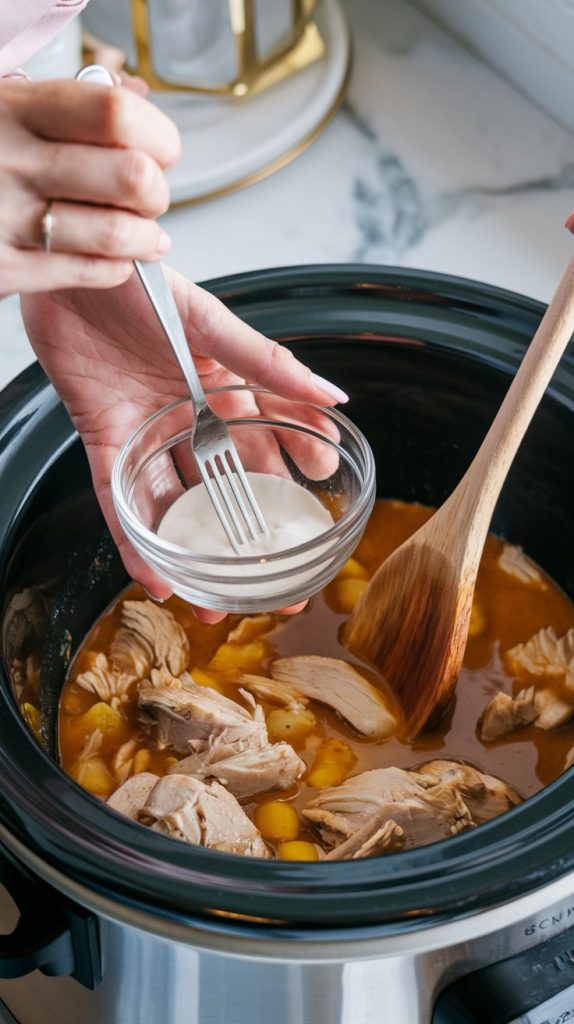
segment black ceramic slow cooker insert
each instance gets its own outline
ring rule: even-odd
[[[54,700],[69,660],[91,624],[127,581],[97,507],[82,446],[43,372],[34,364],[0,395],[0,562],[3,658],[0,667],[0,835],[17,865],[28,851],[28,869],[42,862],[52,888],[57,877],[114,906],[218,936],[292,943],[375,940],[449,926],[513,903],[563,879],[574,869],[573,789],[571,771],[502,817],[447,841],[391,856],[328,864],[252,860],[187,846],[107,812],[104,805],[77,786],[35,741],[17,710],[10,683],[9,662],[34,650],[43,651],[43,687],[52,688]],[[345,411],[368,437],[376,457],[379,496],[439,505],[459,481],[485,435],[543,313],[544,306],[523,297],[469,281],[398,268],[327,266],[278,269],[234,276],[206,284],[239,315],[261,331],[282,341],[315,371],[342,386],[352,397]],[[528,552],[574,600],[574,478],[571,471],[574,436],[574,355],[567,352],[525,438],[498,503],[492,530]],[[531,946],[546,934],[524,934],[521,945]],[[558,933],[570,923],[565,917],[550,930]]]

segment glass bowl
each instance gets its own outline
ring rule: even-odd
[[[226,423],[246,471],[285,476],[309,491],[327,507],[333,518],[333,525],[313,539],[293,547],[262,556],[230,552],[228,557],[209,555],[202,551],[201,535],[191,550],[157,536],[161,521],[176,499],[200,480],[191,445],[193,406],[189,399],[176,402],[152,415],[128,438],[117,456],[112,475],[112,496],[122,528],[144,561],[172,586],[174,593],[191,603],[210,609],[241,613],[276,610],[304,600],[321,590],[336,574],[358,545],[375,500],[375,465],[370,446],[360,431],[338,410],[280,398],[259,387],[238,386],[207,391],[208,404]]]

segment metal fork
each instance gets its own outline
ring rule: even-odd
[[[188,387],[195,413],[191,439],[192,448],[200,474],[220,522],[235,552],[240,555],[242,546],[269,532],[225,422],[214,414],[209,406],[192,358],[176,304],[160,263],[134,261],[134,265],[177,360]]]

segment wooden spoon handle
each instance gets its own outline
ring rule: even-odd
[[[574,332],[574,257],[569,263],[500,408],[475,458],[460,485],[476,509],[476,505],[484,505],[484,516],[492,511],[515,454],[560,360]]]

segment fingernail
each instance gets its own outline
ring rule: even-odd
[[[171,248],[172,244],[172,240],[170,236],[166,233],[162,231],[157,246],[157,251],[162,254],[167,253]]]
[[[331,398],[335,399],[338,403],[345,403],[350,400],[348,395],[333,383],[316,374],[312,373],[310,378],[313,384],[316,386]]]
[[[148,589],[144,587],[144,590],[148,597],[150,599],[157,603],[163,604],[165,600],[165,598],[155,596],[155,595],[151,593]]]

